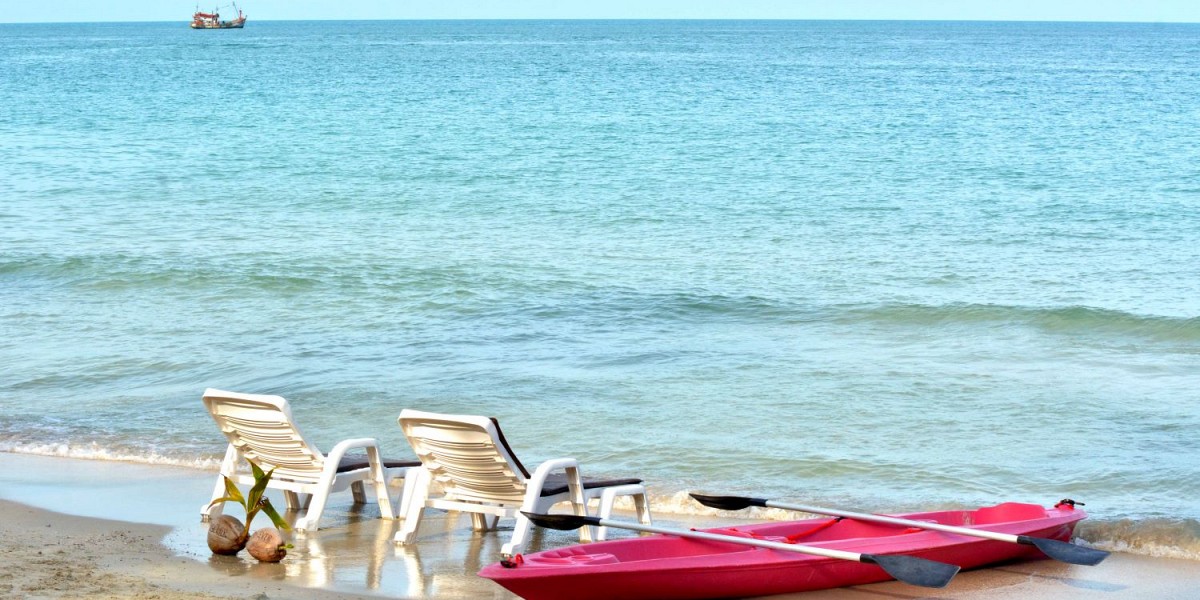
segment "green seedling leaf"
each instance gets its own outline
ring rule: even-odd
[[[245,499],[236,485],[228,476],[223,476],[226,489],[226,496],[232,501],[238,502],[240,504],[244,507],[246,507]]]
[[[248,493],[247,498],[247,506],[252,507],[256,507],[260,502],[274,472],[274,467],[270,472],[264,473],[256,464],[252,463],[255,480],[255,484]]]
[[[281,516],[271,504],[269,500],[264,500],[262,507],[263,512],[270,518],[272,522],[278,529],[286,531],[291,530],[290,526]]]
[[[240,499],[229,496],[224,496],[226,497],[219,498],[212,501],[208,506],[210,508],[215,505],[219,503],[227,502],[231,501],[240,503]]]

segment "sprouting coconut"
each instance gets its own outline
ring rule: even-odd
[[[231,515],[222,515],[212,523],[208,529],[207,541],[209,548],[214,554],[225,555],[236,555],[247,543],[243,534],[245,529],[241,521]]]
[[[246,547],[247,551],[255,558],[262,562],[279,562],[286,556],[287,550],[291,545],[285,543],[280,532],[274,528],[263,528],[258,530],[250,537]]]
[[[274,471],[264,472],[256,463],[250,462],[255,482],[245,497],[230,478],[225,476],[226,495],[211,502],[209,506],[231,501],[239,504],[245,510],[246,518],[244,526],[235,518],[224,515],[213,522],[209,529],[208,540],[209,546],[213,553],[231,555],[236,554],[245,547],[250,536],[250,524],[259,511],[266,513],[276,527],[288,531],[290,527],[274,508],[264,493]],[[282,559],[285,553],[278,548],[278,557],[274,561]],[[282,537],[278,540],[282,546]],[[279,536],[278,530],[274,533]]]

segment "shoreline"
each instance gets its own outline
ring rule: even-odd
[[[255,579],[250,585],[242,578],[223,573],[200,561],[175,555],[162,542],[172,529],[166,526],[67,515],[7,500],[0,500],[0,555],[5,556],[0,568],[0,596],[31,598],[105,598],[129,600],[200,600],[295,597],[301,589],[287,583],[249,573]],[[367,598],[375,597],[338,591],[304,588],[303,596],[320,600]]]
[[[122,600],[187,600],[306,597],[319,599],[410,598],[516,598],[493,583],[474,574],[497,555],[506,532],[473,534],[464,519],[451,512],[428,520],[416,546],[397,547],[390,540],[399,522],[379,520],[376,505],[351,506],[348,494],[331,502],[328,521],[319,532],[293,537],[295,547],[281,564],[260,564],[244,554],[234,557],[212,557],[206,546],[198,509],[211,489],[213,473],[186,469],[0,453],[0,556],[0,595],[36,598],[108,598]],[[869,600],[882,596],[898,598],[957,598],[967,600],[1189,598],[1200,585],[1200,562],[1116,553],[1098,567],[1079,567],[1045,560],[1016,563],[961,573],[946,589],[924,589],[895,582],[771,597],[777,600]],[[530,550],[573,544],[573,536],[556,532],[540,532]],[[689,527],[703,524],[674,515],[660,515],[659,522],[670,527]]]

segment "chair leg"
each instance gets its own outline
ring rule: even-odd
[[[284,494],[286,510],[291,511],[295,511],[306,510],[311,503],[312,498],[312,494],[284,490]]]
[[[521,552],[531,529],[531,523],[523,514],[517,513],[513,534],[509,542],[503,545],[502,550],[502,555],[506,557],[510,557]]]
[[[219,517],[223,514],[223,502],[212,506],[211,502],[226,496],[225,476],[232,478],[236,477],[236,467],[239,456],[237,449],[230,443],[223,459],[209,503],[201,507],[201,521],[206,522]]]
[[[616,492],[616,488],[606,488],[602,493],[597,515],[602,519],[609,519],[615,502]],[[596,534],[595,539],[598,541],[605,541],[607,534],[607,527],[600,526],[596,528]]]
[[[633,495],[633,499],[638,519],[641,524],[648,525],[652,525],[652,519],[650,511],[649,502],[646,493],[643,491],[642,493]]]
[[[571,465],[564,469],[568,477],[568,487],[573,513],[582,516],[588,516],[588,503],[586,492],[582,486],[581,478],[578,465]],[[595,529],[591,526],[584,526],[579,529],[579,539],[581,543],[589,543],[595,540]]]
[[[513,532],[508,543],[502,545],[501,554],[506,557],[511,557],[521,552],[530,534],[533,525],[521,512],[542,513],[549,513],[554,504],[553,500],[543,499],[540,495],[540,490],[531,485],[527,488],[521,508],[514,515],[516,520]],[[582,497],[582,489],[579,489],[580,495],[580,503],[586,516],[586,504]],[[577,503],[575,513],[579,514]]]
[[[375,501],[380,511],[381,518],[391,520],[403,517],[403,505],[396,506],[392,501],[391,489],[398,479],[404,479],[408,469],[385,469],[381,467],[376,475],[365,484],[371,486],[375,494]]]
[[[399,504],[397,508],[398,512],[396,519],[404,519],[414,492],[415,483],[420,479],[416,469],[412,469],[407,471],[403,479],[403,484]]]
[[[295,529],[303,531],[316,531],[319,527],[319,520],[327,503],[330,492],[329,486],[322,486],[312,494],[304,494],[308,497],[304,503],[308,506],[304,516],[296,521]]]
[[[289,490],[285,490],[283,493],[285,501],[286,511],[296,511],[301,509],[300,493]]]
[[[222,475],[218,475],[217,480],[210,503],[205,505],[201,507],[201,522],[207,522],[219,518],[223,513],[223,503],[211,504],[211,502],[224,497],[225,485]]]
[[[406,545],[411,544],[415,541],[420,524],[423,516],[424,508],[422,500],[421,504],[414,503],[407,512],[406,517],[394,537],[395,544]]]
[[[351,484],[351,488],[354,504],[358,505],[366,503],[366,495],[363,481],[358,481]]]
[[[396,514],[392,506],[388,488],[390,480],[398,475],[399,471],[390,471],[383,466],[383,461],[377,446],[372,445],[366,449],[371,472],[370,479],[365,483],[373,486],[376,496],[376,500],[380,510],[381,518],[388,519],[394,519]],[[355,490],[355,503],[365,503],[366,499],[363,482],[356,486],[352,485]]]
[[[423,468],[415,468],[407,472],[404,496],[408,498],[407,502],[401,509],[404,519],[394,538],[395,543],[403,545],[410,544],[415,541],[416,536],[430,491],[431,479],[429,472]]]
[[[617,495],[627,495],[631,497],[634,503],[637,516],[640,523],[647,525],[652,524],[648,501],[644,487],[639,485],[627,485],[604,489],[600,498],[600,503],[598,515],[602,520],[610,518]],[[596,537],[599,542],[606,539],[607,527],[598,527]]]
[[[480,513],[471,513],[472,529],[477,532],[483,532],[488,530],[487,515]]]

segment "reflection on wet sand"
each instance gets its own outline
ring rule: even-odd
[[[472,532],[469,514],[429,510],[416,543],[404,547],[392,541],[401,521],[380,519],[377,505],[334,506],[327,509],[322,528],[315,532],[291,532],[285,535],[293,546],[284,561],[276,564],[259,563],[244,554],[234,557],[212,556],[208,562],[211,567],[228,575],[262,579],[287,580],[289,584],[357,593],[407,598],[438,598],[459,597],[509,599],[517,597],[475,574],[485,566],[499,559],[503,543],[511,534],[512,525],[503,522],[499,531]],[[576,538],[568,533],[537,530],[531,538],[527,551],[576,543]],[[289,511],[284,517],[292,523],[299,513]],[[256,522],[253,529],[270,524]]]

